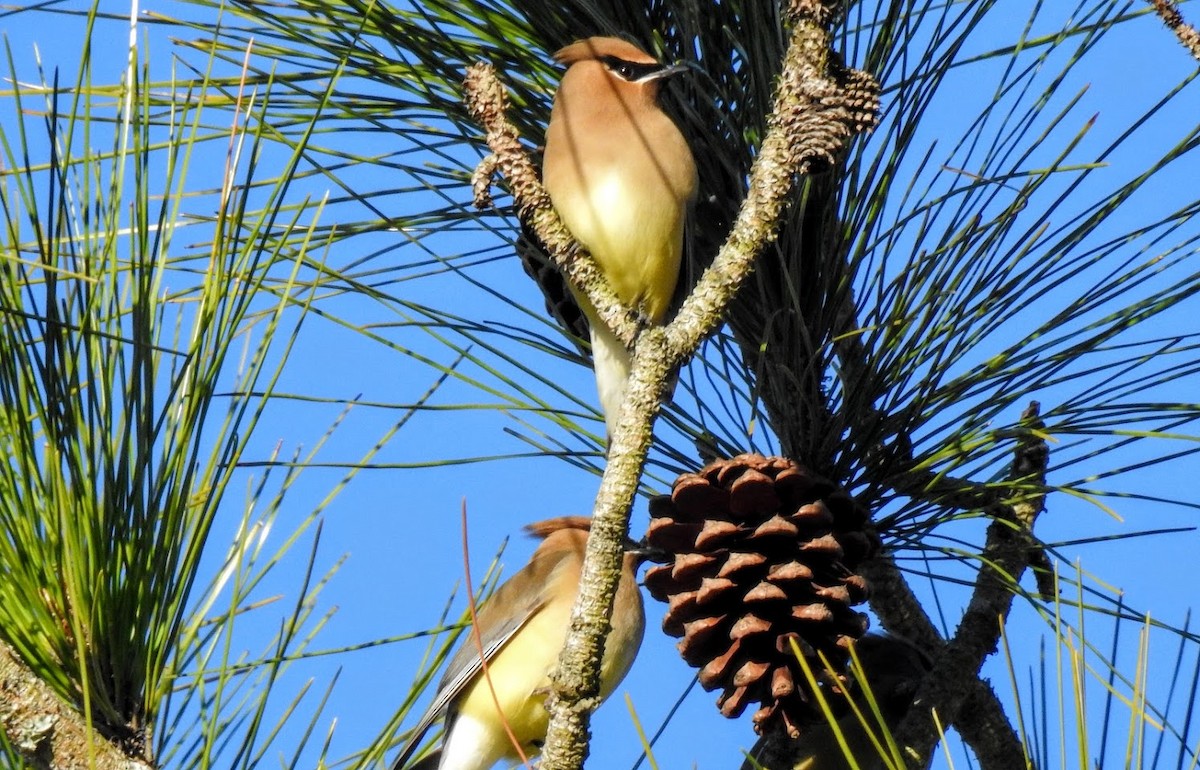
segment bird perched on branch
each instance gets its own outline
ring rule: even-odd
[[[437,719],[445,717],[445,736],[441,747],[407,768],[413,770],[486,770],[502,759],[515,760],[520,756],[506,730],[506,723],[527,758],[539,753],[547,730],[549,715],[543,704],[551,688],[550,678],[568,631],[570,612],[577,594],[590,518],[572,516],[548,519],[527,526],[526,530],[543,539],[527,564],[497,589],[476,615],[482,659],[471,629],[448,665],[433,700],[417,724],[393,768],[403,768],[417,748],[422,737]],[[624,678],[640,646],[645,626],[643,606],[635,574],[643,552],[632,548],[626,552],[611,617],[612,629],[606,641],[601,666],[601,699],[606,698]]]
[[[651,324],[664,323],[680,272],[686,212],[695,194],[697,175],[693,156],[682,133],[656,102],[663,80],[686,69],[681,65],[664,65],[628,41],[609,37],[593,37],[565,46],[553,58],[568,67],[555,98],[545,140],[543,180],[557,213],[573,236],[589,251],[621,301]],[[593,363],[609,436],[614,432],[630,369],[630,354],[579,291],[571,287],[590,324]]]

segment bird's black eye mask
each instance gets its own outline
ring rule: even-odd
[[[658,75],[665,69],[663,65],[658,63],[637,63],[624,60],[614,56],[604,56],[599,58],[607,69],[615,73],[623,79],[631,82],[635,82]]]

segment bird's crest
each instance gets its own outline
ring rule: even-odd
[[[640,64],[658,64],[657,60],[630,42],[615,37],[592,37],[577,41],[557,51],[553,56],[554,60],[561,64],[568,66],[576,62],[588,60],[600,60],[606,57],[611,57],[625,61]]]
[[[525,526],[525,530],[531,535],[541,539],[545,539],[558,530],[573,529],[590,531],[591,518],[586,516],[560,516],[531,523]]]

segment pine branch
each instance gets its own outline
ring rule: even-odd
[[[975,752],[984,768],[1025,768],[1029,762],[992,688],[977,676],[984,658],[996,650],[1000,625],[1012,604],[1012,589],[1027,566],[1040,567],[1046,559],[1031,531],[1044,505],[1044,493],[1013,499],[1015,492],[1009,500],[987,499],[995,520],[989,528],[975,591],[953,640],[944,641],[891,558],[884,554],[864,565],[864,575],[873,587],[871,606],[887,629],[906,637],[930,653],[936,663],[917,696],[916,705],[897,733],[898,745],[909,747],[916,767],[924,767],[939,737],[930,714],[935,710],[943,722],[951,722]],[[1024,431],[1018,442],[1009,481],[1015,484],[1043,486],[1049,451],[1040,434],[1042,426],[1035,401],[1022,415]],[[1039,588],[1044,594],[1048,591],[1039,577]]]
[[[932,659],[938,660],[947,644],[919,602],[890,555],[883,554],[863,564],[862,573],[872,587],[871,609],[879,616],[884,627],[907,638],[929,654]],[[952,724],[974,751],[982,767],[987,769],[1025,767],[1025,752],[1001,704],[987,682],[977,678],[967,683],[967,700]]]
[[[906,748],[913,767],[925,767],[940,737],[933,716],[935,712],[942,722],[957,722],[969,699],[980,696],[978,673],[985,658],[996,650],[1001,627],[1011,608],[1015,586],[1039,549],[1031,530],[1045,503],[1044,491],[1015,498],[992,510],[993,521],[988,529],[979,572],[971,599],[953,638],[944,646],[918,692],[912,709],[896,733],[897,744]],[[1014,485],[1044,487],[1049,451],[1043,436],[1038,404],[1034,401],[1022,415],[1023,431],[1018,440],[1010,478]],[[983,767],[1024,767],[1026,763],[1016,764],[1011,759],[991,765],[985,762]],[[916,639],[919,645],[927,639]]]
[[[554,678],[555,691],[546,702],[551,715],[542,764],[548,770],[582,768],[589,719],[599,690],[599,666],[632,505],[651,442],[653,419],[670,390],[670,375],[695,353],[703,339],[718,325],[741,284],[752,271],[755,258],[774,238],[797,177],[817,163],[828,163],[851,136],[872,124],[877,107],[877,86],[862,88],[868,77],[863,75],[849,95],[829,73],[831,7],[801,0],[792,7],[794,26],[766,136],[751,170],[749,190],[729,238],[669,326],[642,330],[633,341],[632,369],[625,400],[609,450],[609,459],[598,494],[578,598],[573,612],[571,629]],[[489,145],[498,160],[486,162],[481,175],[490,175],[497,166],[505,172],[522,218],[547,246],[555,262],[580,286],[622,338],[628,339],[610,289],[573,243],[563,243],[563,231],[511,126],[505,126],[503,92],[488,66],[473,67],[466,86],[469,109],[487,127]]]
[[[0,712],[0,725],[7,740],[29,766],[38,770],[53,770],[58,768],[89,767],[99,770],[150,770],[152,765],[140,759],[128,756],[96,732],[78,710],[63,703],[50,689],[43,680],[27,667],[14,649],[0,640],[0,692],[6,693]]]

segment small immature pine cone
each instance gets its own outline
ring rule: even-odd
[[[700,669],[699,680],[707,690],[723,689],[717,704],[726,717],[738,717],[752,701],[764,704],[752,717],[757,732],[779,719],[794,738],[804,724],[822,718],[793,650],[794,641],[823,688],[840,689],[846,678],[830,676],[818,654],[823,653],[837,671],[845,668],[849,643],[867,632],[867,617],[851,608],[867,599],[867,582],[854,571],[879,545],[864,529],[868,516],[843,490],[786,458],[748,454],[711,463],[697,473],[682,474],[676,481],[671,495],[652,499],[648,543],[674,555],[673,562],[649,569],[644,582],[651,595],[669,605],[663,624],[664,632],[683,639],[677,646],[686,662]]]

